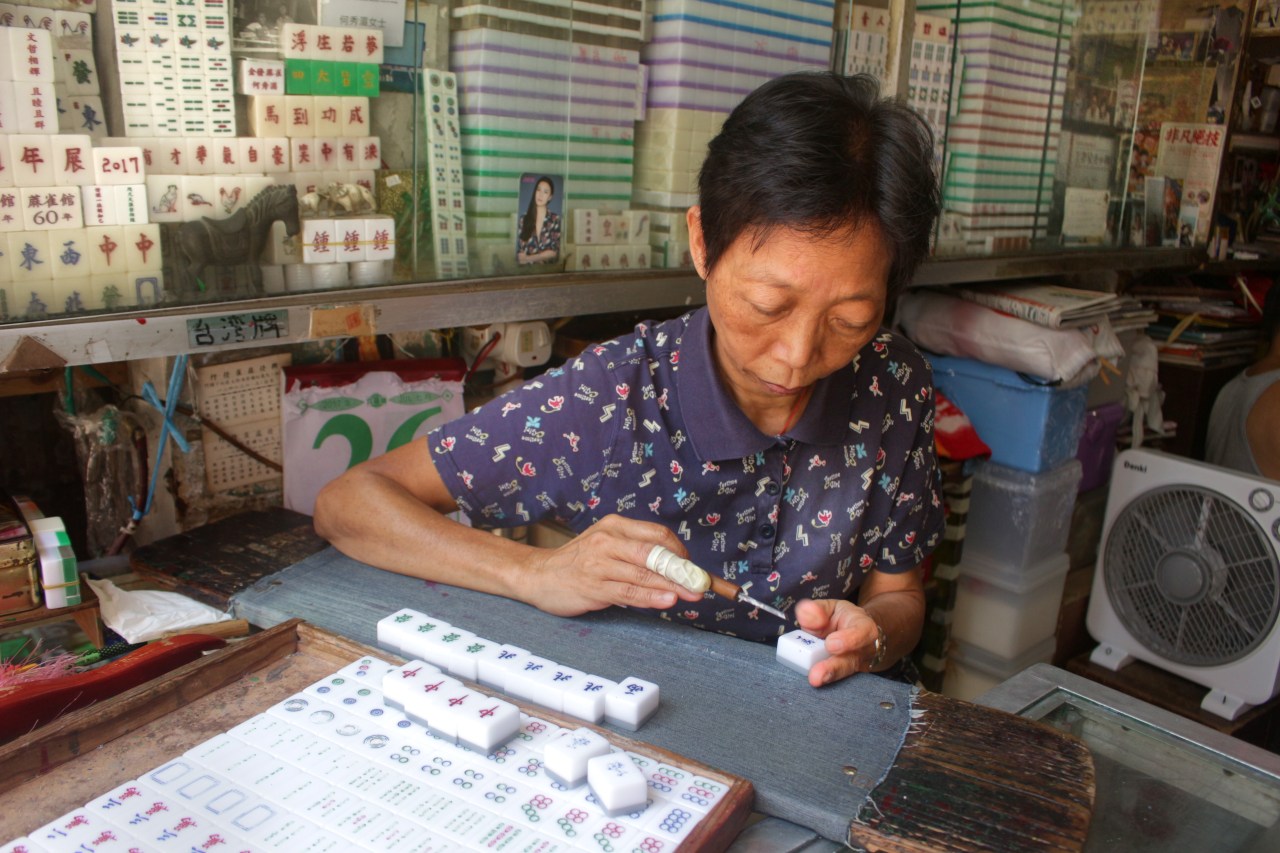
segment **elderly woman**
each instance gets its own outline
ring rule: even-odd
[[[582,355],[413,443],[353,468],[321,492],[316,507],[316,529],[342,551],[373,566],[509,597],[566,617],[615,605],[655,610],[664,618],[763,642],[792,627],[750,606],[691,592],[646,569],[646,557],[655,545],[665,546],[789,615],[800,627],[823,638],[831,657],[811,668],[810,683],[819,686],[861,671],[887,669],[913,648],[921,630],[924,607],[919,565],[939,539],[942,521],[932,429],[934,412],[930,368],[910,343],[882,327],[887,305],[925,257],[938,205],[929,130],[911,109],[880,98],[871,78],[795,73],[764,84],[735,109],[711,144],[699,178],[699,205],[687,211],[692,259],[706,285],[707,305],[675,320],[637,326],[631,336],[586,348]],[[580,535],[559,549],[535,548],[455,523],[443,514],[461,508],[477,528],[521,525],[554,518]]]

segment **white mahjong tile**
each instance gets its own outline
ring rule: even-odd
[[[542,718],[521,714],[522,723],[521,730],[516,739],[540,755],[545,744],[556,738],[561,732],[562,728]]]
[[[465,648],[466,656],[460,663],[460,668],[453,674],[480,683],[493,690],[502,690],[505,680],[499,679],[503,683],[493,684],[488,679],[492,678],[503,650],[503,644],[482,637],[478,637]]]
[[[140,777],[143,783],[156,788],[164,795],[185,804],[226,827],[254,846],[275,850],[297,850],[319,842],[325,833],[306,820],[295,816],[253,794],[244,786],[226,779],[188,759],[182,758],[167,763]]]
[[[376,731],[383,731],[372,723],[358,718],[340,708],[317,701],[291,719],[293,724],[305,730],[346,748],[351,748],[351,744]],[[287,714],[292,712],[283,709],[280,713]],[[268,713],[275,711],[276,705]]]
[[[420,796],[426,789],[425,783],[414,779],[406,774],[395,771],[376,760],[364,751],[356,754],[365,760],[343,772],[335,772],[322,777],[335,785],[354,792],[371,801],[384,807],[395,808],[404,800]],[[388,741],[377,746],[362,744],[370,749],[390,749],[392,744]],[[378,739],[386,740],[384,736],[378,735],[369,737],[366,742]]]
[[[404,728],[412,724],[404,713],[392,705],[385,703],[381,691],[358,682],[346,681],[340,685],[321,683],[307,688],[304,692],[315,696],[324,702],[339,707],[358,718],[368,721],[383,729]]]
[[[86,808],[99,814],[137,839],[148,849],[182,851],[189,851],[213,842],[217,846],[226,845],[227,849],[236,849],[239,839],[234,838],[224,827],[186,807],[148,789],[136,781],[131,781],[88,803]]]
[[[532,655],[528,650],[509,644],[502,644],[496,656],[483,656],[477,660],[477,679],[482,685],[505,692],[508,674],[522,665],[524,660]]]
[[[525,782],[540,790],[551,790],[553,785],[557,784],[553,778],[546,773],[543,758],[531,754],[526,760],[514,769],[517,780]]]
[[[447,769],[438,777],[434,778],[433,783],[462,801],[484,808],[488,808],[482,787],[488,780],[501,778],[501,774],[487,768],[479,768],[467,763],[458,763]]]
[[[420,739],[413,737],[411,731],[391,734],[380,733],[361,740],[357,747],[355,754],[368,761],[396,772],[416,777],[420,765],[434,754]]]
[[[119,785],[87,803],[85,807],[104,816],[113,823],[127,822],[135,812],[142,808],[149,808],[152,803],[165,800],[160,793],[138,780],[130,780]],[[114,815],[125,815],[118,818]]]
[[[562,694],[562,712],[579,719],[594,723],[600,723],[605,717],[605,697],[608,690],[617,686],[617,682],[587,673],[584,677],[575,679],[573,684]]]
[[[378,849],[368,844],[367,839],[379,833],[386,824],[405,821],[385,809],[377,806],[352,792],[329,784],[308,774],[298,773],[273,792],[273,800],[325,830],[339,834],[345,838],[369,849]]]
[[[333,697],[354,696],[361,690],[367,691],[362,695],[370,695],[369,691],[375,691],[380,701],[382,692],[381,678],[377,683],[358,682],[345,676],[334,674],[317,681],[307,686],[301,692],[307,695],[313,695],[333,701]]]
[[[549,689],[545,681],[545,672],[557,666],[556,662],[546,658],[530,654],[518,660],[506,663],[507,672],[504,692],[510,696],[550,707],[548,700]],[[554,694],[556,698],[552,701],[559,703],[558,694]]]
[[[540,697],[534,700],[540,704],[558,711],[563,711],[565,698],[569,693],[574,692],[577,685],[585,683],[588,675],[584,672],[558,663],[540,673],[540,679],[536,679],[543,687],[539,688]]]
[[[411,629],[409,626],[420,614],[415,610],[404,608],[381,619],[375,624],[376,640],[379,646],[402,656],[412,657],[412,655],[404,655],[403,640]]]
[[[28,838],[40,846],[40,850],[59,851],[92,850],[125,853],[131,849],[139,849],[140,839],[109,821],[101,815],[82,807],[62,816],[29,833]]]
[[[631,811],[616,815],[614,819],[624,822],[629,825],[638,827],[643,825],[647,817],[648,810],[654,807],[656,800],[651,790],[646,796],[645,803]],[[601,815],[605,815],[605,807],[588,786],[576,790],[575,794],[581,797],[586,806]]]
[[[587,779],[589,787],[608,816],[614,817],[645,808],[648,803],[648,788],[646,776],[624,753],[608,753],[591,758],[587,766]]]
[[[463,688],[462,683],[436,669],[428,669],[431,665],[415,661],[412,669],[405,668],[390,676],[391,680],[383,683],[394,695],[383,692],[386,703],[400,709],[414,722],[429,728],[428,712],[440,692]]]
[[[258,750],[225,733],[222,733],[191,748],[184,755],[205,767],[229,778],[234,779],[256,791],[275,783],[280,775],[296,771],[293,765],[283,759]]]
[[[679,805],[655,802],[647,813],[647,818],[641,829],[673,844],[677,845],[694,830],[702,815],[699,811]]]
[[[431,824],[431,830],[458,843],[469,844],[473,839],[490,835],[511,821],[468,801],[458,799],[453,806],[439,815]]]
[[[716,806],[729,792],[729,785],[702,777],[695,774],[676,789],[678,796],[677,800],[703,812],[708,812]]]
[[[417,722],[423,722],[432,733],[446,739],[452,739],[456,743],[462,709],[490,697],[478,693],[459,681],[442,675],[423,687],[425,698],[419,695],[414,705],[406,707],[406,714]]]
[[[568,804],[568,798],[563,794],[535,785],[529,785],[528,795],[518,799],[513,813],[515,823],[545,832],[542,823],[553,821],[561,806]]]
[[[641,834],[639,829],[620,820],[605,817],[585,830],[578,845],[582,849],[592,850],[598,853],[607,853],[607,851],[621,851],[644,850],[639,845]]]
[[[453,794],[424,784],[419,795],[406,798],[389,807],[427,827],[434,827],[443,815],[462,807],[465,803]]]
[[[457,676],[456,668],[466,670],[468,663],[474,663],[465,656],[465,647],[480,639],[472,632],[451,625],[447,630],[438,630],[424,634],[418,639],[421,644],[415,647],[418,657],[437,666],[453,675]]]
[[[658,760],[630,751],[625,752],[631,759],[635,763],[646,773],[651,771],[657,767],[660,762]]]
[[[543,763],[548,775],[568,788],[573,788],[586,782],[587,778],[588,761],[594,757],[608,755],[611,751],[610,741],[593,730],[584,727],[562,733],[559,737],[545,745],[543,751]]]
[[[519,733],[522,723],[519,709],[511,703],[476,691],[470,691],[473,698],[465,705],[460,705],[453,709],[457,720],[457,736],[459,745],[465,745],[479,752],[479,759],[508,742]]]
[[[569,802],[559,802],[547,819],[543,821],[540,832],[552,838],[574,846],[579,847],[589,838],[595,827],[605,816],[597,810],[587,808],[584,804]]]
[[[415,658],[398,667],[387,671],[382,677],[380,685],[384,703],[403,711],[406,703],[411,702],[424,683],[424,679],[441,674],[439,668],[434,665]]]
[[[380,685],[382,677],[388,670],[393,669],[395,665],[375,657],[366,656],[343,667],[333,674],[338,677],[349,678],[376,686]]]
[[[658,685],[632,676],[625,679],[616,686],[606,691],[605,700],[605,716],[606,720],[620,727],[635,730],[641,727],[658,709],[660,700]]]
[[[510,806],[522,801],[530,795],[533,788],[504,774],[496,773],[487,773],[484,778],[476,783],[475,788],[485,808],[500,814],[506,813]]]
[[[413,820],[397,814],[388,814],[385,820],[364,830],[356,840],[365,850],[374,850],[383,853],[441,853],[451,848],[448,841]]]
[[[826,649],[824,640],[800,629],[796,629],[779,637],[776,647],[776,660],[788,668],[807,676],[811,666],[831,656]]]
[[[430,661],[427,651],[429,639],[454,630],[454,627],[445,621],[427,616],[423,616],[410,623],[402,624],[400,638],[402,656],[416,658]]]

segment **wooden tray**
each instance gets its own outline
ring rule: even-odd
[[[254,635],[134,689],[64,717],[0,748],[0,843],[25,834],[253,716],[360,657],[370,655],[399,664],[403,658],[342,638],[295,619]],[[618,746],[691,771],[726,785],[728,793],[677,850],[687,852],[724,850],[737,835],[750,814],[754,793],[749,781],[601,728],[600,732]],[[525,712],[563,726],[578,727],[587,724],[544,708],[516,702]]]

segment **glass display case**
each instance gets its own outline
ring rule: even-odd
[[[538,0],[510,8],[459,0],[414,0],[398,4],[189,0],[167,4],[137,0],[31,0],[45,7],[0,4],[0,24],[26,65],[0,64],[0,123],[0,357],[31,336],[63,362],[78,363],[305,340],[341,333],[354,315],[362,331],[396,331],[617,310],[643,310],[700,303],[703,287],[689,265],[683,212],[694,202],[701,154],[731,108],[762,81],[793,70],[877,74],[885,91],[915,104],[934,126],[944,206],[932,260],[916,279],[922,285],[1122,268],[1194,268],[1208,242],[1213,183],[1200,190],[1220,151],[1204,144],[1225,114],[1217,85],[1233,79],[1235,57],[1216,14],[1173,0],[950,0],[718,4],[701,0],[617,0],[606,7],[577,0]],[[1149,230],[1155,185],[1169,189],[1174,238]]]
[[[1082,738],[1093,753],[1098,790],[1086,850],[1164,851],[1175,850],[1256,851],[1275,849],[1280,837],[1280,756],[1047,664],[1037,664],[977,698],[976,703],[1041,721]]]

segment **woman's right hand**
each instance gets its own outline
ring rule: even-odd
[[[646,567],[647,556],[655,545],[661,545],[682,556],[688,555],[680,540],[671,530],[659,524],[609,515],[561,547],[553,549],[536,549],[527,569],[514,580],[525,587],[516,592],[516,597],[546,612],[561,616],[573,616],[615,605],[656,609],[672,608],[681,599],[692,602],[701,600],[703,596],[667,580]]]

